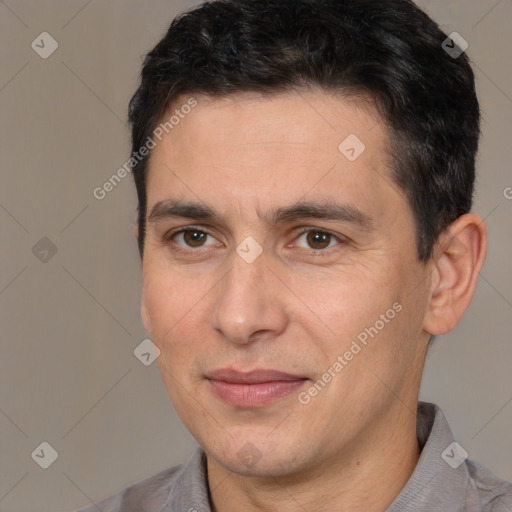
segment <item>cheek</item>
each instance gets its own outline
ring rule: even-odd
[[[183,363],[192,357],[197,346],[205,336],[200,333],[201,326],[207,325],[204,320],[204,310],[207,298],[205,296],[209,287],[204,285],[204,281],[187,278],[166,269],[165,272],[147,272],[144,279],[143,294],[143,308],[148,324],[147,329],[153,341],[161,351],[160,363],[179,371],[188,366]]]
[[[384,271],[380,268],[371,269],[367,268],[362,269],[353,267],[350,271],[334,276],[330,283],[319,289],[316,295],[317,299],[313,304],[314,309],[330,328],[332,335],[342,339],[352,339],[379,320],[381,315],[387,312],[397,300],[397,296],[400,295],[396,280],[392,279],[390,269]],[[389,316],[393,316],[394,311],[391,311]]]
[[[156,360],[161,377],[172,403],[178,406],[183,398],[182,393],[183,388],[188,386],[188,373],[191,367],[191,359],[194,355],[193,340],[195,331],[194,326],[198,324],[194,319],[194,306],[197,302],[194,291],[184,287],[185,283],[170,278],[168,274],[164,276],[156,273],[150,276],[146,273],[143,290],[143,308],[147,317],[148,325],[147,329],[153,342],[160,350],[160,355]]]
[[[368,368],[373,368],[380,374],[401,373],[403,368],[409,364],[414,348],[414,323],[418,312],[415,304],[410,305],[410,298],[405,291],[409,289],[400,266],[388,262],[387,266],[382,264],[358,269],[332,280],[336,285],[331,285],[327,294],[316,296],[323,298],[316,301],[314,309],[329,328],[329,333],[323,340],[323,351],[330,359],[324,363],[333,364],[339,356],[347,355],[346,360],[350,362],[350,375],[355,376],[362,372],[367,378]]]
[[[156,344],[162,349],[163,341],[173,336],[174,327],[190,308],[187,308],[190,297],[190,293],[184,293],[185,288],[182,283],[172,278],[169,272],[156,271],[152,269],[151,271],[147,270],[144,274],[144,280],[142,302],[143,317],[147,329]]]

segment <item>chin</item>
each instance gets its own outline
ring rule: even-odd
[[[237,435],[226,439],[227,446],[204,447],[206,453],[228,471],[244,476],[263,477],[282,477],[298,471],[306,464],[307,455],[294,447],[289,437],[270,441],[267,433],[260,436],[245,436]],[[294,453],[300,452],[300,458]]]

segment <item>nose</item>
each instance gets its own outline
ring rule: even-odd
[[[282,332],[286,329],[288,318],[286,307],[286,293],[282,284],[268,264],[268,260],[264,252],[253,261],[248,263],[234,250],[231,264],[231,269],[220,282],[216,292],[214,311],[212,317],[213,328],[222,335],[224,339],[231,343],[241,345],[248,344],[263,337],[272,337]]]

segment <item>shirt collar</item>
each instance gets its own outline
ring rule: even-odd
[[[455,512],[463,510],[466,496],[469,491],[470,478],[467,466],[464,462],[463,452],[459,452],[459,445],[455,441],[453,434],[443,413],[437,405],[420,401],[418,405],[417,432],[419,444],[422,449],[416,468],[405,486],[386,512],[425,512],[433,510],[441,510],[445,512]]]

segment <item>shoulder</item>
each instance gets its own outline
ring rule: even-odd
[[[109,497],[89,505],[76,511],[77,512],[98,512],[99,509],[103,512],[140,512],[157,510],[164,505],[169,495],[170,490],[181,471],[184,465],[178,465],[166,469],[126,487],[119,492]]]
[[[476,494],[483,511],[488,512],[512,512],[512,482],[500,478],[487,468],[477,462],[467,460],[466,462],[472,489],[467,491]]]

